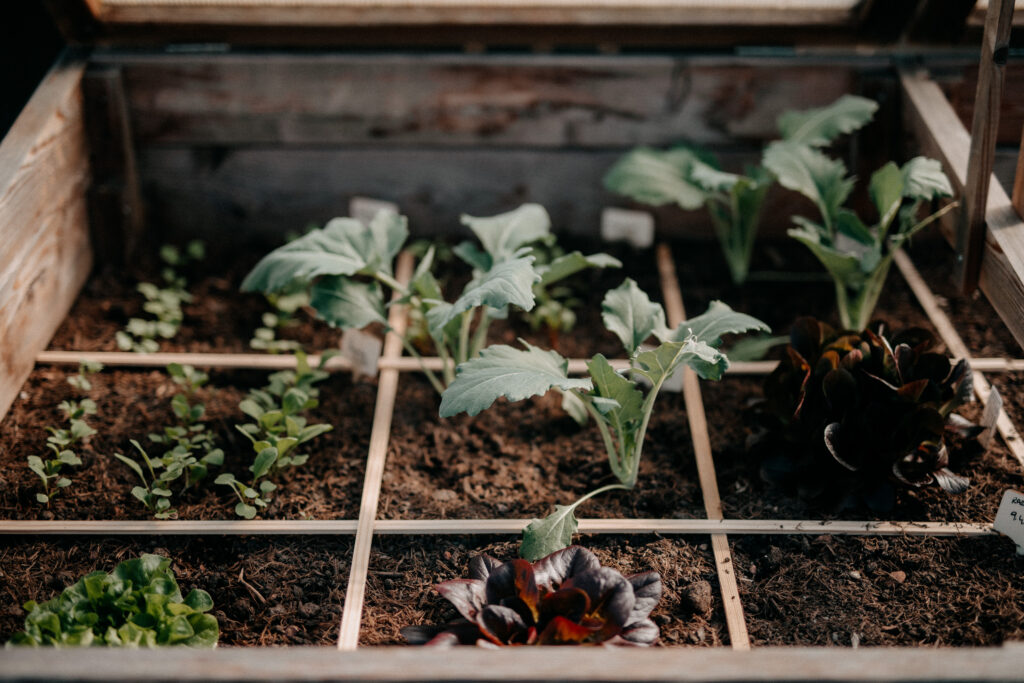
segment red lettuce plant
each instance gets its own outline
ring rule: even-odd
[[[796,487],[804,497],[845,504],[857,497],[879,512],[889,509],[894,503],[896,486],[919,487],[934,483],[949,493],[963,492],[970,481],[951,472],[948,438],[973,435],[976,427],[951,411],[972,397],[972,374],[966,359],[954,364],[943,354],[930,352],[934,341],[930,332],[917,328],[890,336],[868,330],[862,332],[838,331],[812,318],[800,318],[793,327],[786,356],[764,382],[765,399],[760,411],[766,430],[754,449],[762,455],[762,475],[768,480]]]
[[[594,554],[580,546],[570,546],[534,562],[518,559],[503,563],[485,554],[475,557],[470,564],[470,578],[447,581],[437,585],[435,589],[458,610],[463,618],[443,625],[405,627],[401,633],[411,643],[445,647],[460,644],[487,646],[605,644],[647,646],[659,638],[659,628],[648,617],[661,598],[661,579],[657,571],[624,576],[614,569],[602,566]]]

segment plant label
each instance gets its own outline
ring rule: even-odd
[[[1013,490],[1007,490],[1004,494],[997,512],[993,527],[998,532],[1007,536],[1017,544],[1017,555],[1024,555],[1024,494]]]
[[[353,374],[357,377],[362,375],[375,376],[378,370],[378,360],[382,352],[383,342],[375,336],[357,329],[348,329],[343,334],[341,344],[341,355],[349,360],[352,366]]]
[[[997,389],[993,386],[990,391],[986,402],[986,406],[982,417],[981,424],[984,430],[978,438],[979,441],[986,450],[989,448],[994,435],[998,419],[1002,409],[1003,404],[1003,400]]]
[[[349,205],[349,216],[356,219],[367,226],[380,211],[387,211],[395,213],[399,213],[399,208],[397,204],[388,201],[356,196],[351,198]]]
[[[655,232],[654,219],[652,215],[646,212],[610,207],[603,209],[601,217],[601,236],[606,242],[626,241],[636,248],[647,248],[653,244]]]

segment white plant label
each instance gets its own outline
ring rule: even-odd
[[[1007,490],[1004,494],[993,525],[995,530],[1011,538],[1017,545],[1017,555],[1024,555],[1024,494],[1013,490]]]
[[[603,210],[601,217],[601,237],[608,242],[626,241],[636,248],[648,248],[654,243],[655,228],[653,216],[647,212],[608,207]]]
[[[399,213],[399,208],[397,204],[388,201],[356,196],[350,200],[349,207],[349,216],[356,219],[367,226],[380,211],[389,211],[395,213]]]
[[[350,329],[343,333],[341,344],[341,355],[350,361],[355,376],[376,376],[378,369],[378,361],[382,352],[383,342],[374,335],[355,329]]]
[[[1003,404],[1003,400],[997,389],[993,386],[990,391],[986,402],[986,406],[982,417],[981,424],[984,430],[978,438],[984,448],[988,449],[994,436],[998,418],[1002,409]]]

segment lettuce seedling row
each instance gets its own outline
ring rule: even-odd
[[[450,537],[495,534],[515,534],[529,521],[524,519],[381,519],[378,510],[402,374],[419,370],[419,364],[401,356],[401,346],[390,334],[378,364],[380,370],[359,517],[351,520],[318,520],[44,521],[0,521],[0,532],[33,538],[141,535],[148,537],[228,535],[265,536],[355,535],[337,646],[345,651],[358,647],[361,641],[363,614],[378,614],[367,600],[367,581],[376,581],[380,558],[374,550],[375,538],[408,537],[429,544],[431,536]],[[761,600],[749,585],[750,566],[737,566],[729,537],[785,537],[816,539],[832,536],[861,536],[869,538],[950,536],[962,539],[993,536],[990,524],[976,520],[952,523],[943,521],[907,522],[827,520],[724,520],[701,392],[692,371],[684,378],[683,393],[707,519],[581,519],[579,532],[587,538],[614,538],[609,534],[668,534],[675,538],[696,534],[709,535],[708,560],[714,563],[719,586],[714,599],[721,605],[730,647],[743,650],[750,646],[743,600]],[[246,354],[158,354],[153,357],[129,354],[83,354],[72,351],[46,351],[38,359],[39,364],[76,362],[83,357],[101,359],[109,365],[148,365],[170,360],[199,366],[271,370],[294,365],[292,358]],[[895,261],[949,348],[967,351],[907,257],[900,255]],[[658,248],[657,263],[670,324],[684,319],[685,313],[670,251],[664,246]],[[984,381],[979,366],[995,371],[1012,371],[1022,361],[995,359],[976,367],[976,378]],[[737,365],[732,371],[759,374],[770,371],[773,361]],[[1001,427],[1011,437],[1006,443],[1017,453],[1021,444],[1004,414]],[[406,254],[399,259],[397,277],[409,277],[412,261]],[[329,358],[325,367],[339,372],[351,369],[344,358]],[[405,323],[400,305],[390,309],[392,327],[399,329]],[[571,361],[570,372],[583,371],[583,360]],[[749,558],[752,545],[744,540],[742,553]],[[762,632],[761,616],[752,620]],[[426,363],[439,365],[440,359],[426,359]],[[988,397],[975,383],[979,396]]]

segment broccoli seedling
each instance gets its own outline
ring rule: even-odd
[[[636,486],[645,435],[658,393],[667,379],[681,366],[691,367],[701,378],[719,380],[728,366],[727,356],[719,350],[722,335],[768,329],[760,320],[732,310],[725,304],[715,300],[704,314],[685,321],[673,330],[667,327],[663,308],[652,300],[629,278],[621,286],[606,293],[603,304],[604,325],[620,339],[629,358],[629,368],[623,373],[616,372],[602,354],[595,355],[587,365],[589,377],[569,378],[567,360],[554,351],[546,351],[524,342],[525,351],[501,344],[485,349],[479,357],[459,365],[456,379],[441,396],[440,417],[449,417],[464,411],[472,416],[491,406],[501,396],[515,402],[556,389],[563,393],[563,406],[571,413],[584,413],[592,417],[600,430],[612,472],[620,482],[596,489],[568,506],[558,505],[555,512],[543,520],[534,520],[524,531],[520,554],[531,561],[568,545],[578,524],[573,511],[582,503],[600,493],[616,489],[632,489]],[[642,350],[640,345],[653,335],[660,344],[651,350]],[[646,394],[640,388],[642,381],[651,385]]]

